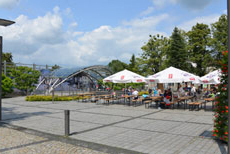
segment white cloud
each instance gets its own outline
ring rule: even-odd
[[[219,14],[212,14],[214,15],[200,17],[196,17],[196,18],[189,21],[187,21],[179,25],[178,27],[186,31],[187,31],[191,30],[192,26],[196,25],[196,23],[203,23],[209,25],[212,23],[216,22],[216,20],[217,22],[220,16]]]
[[[51,64],[49,65],[57,64],[66,67],[87,66],[97,64],[106,64],[114,59],[119,59],[127,62],[130,60],[132,53],[136,54],[140,52],[141,48],[148,39],[149,34],[153,35],[158,33],[162,34],[162,32],[158,32],[156,28],[157,25],[168,18],[168,14],[163,14],[156,16],[146,17],[134,19],[130,21],[124,21],[119,27],[112,27],[108,25],[103,25],[91,31],[86,32],[76,31],[71,28],[71,26],[77,26],[77,22],[69,23],[69,30],[64,31],[62,18],[59,12],[59,7],[54,7],[53,12],[49,12],[45,15],[30,20],[26,15],[21,15],[15,19],[17,24],[7,27],[0,27],[0,33],[4,38],[4,51],[11,52],[13,53],[13,58],[15,62],[45,64]]]
[[[59,13],[60,8],[57,6],[56,5],[53,9],[53,11],[55,14]]]
[[[78,26],[77,22],[74,22],[69,25],[72,27],[77,27]]]
[[[156,17],[157,16],[154,16],[147,17],[135,19],[127,22],[128,21],[122,23],[125,24],[123,25],[130,26],[136,28],[149,28],[153,26],[155,26],[160,22],[163,20],[164,20],[169,17],[168,14],[162,14]]]
[[[64,14],[69,15],[71,13],[71,9],[70,8],[66,8],[68,9],[65,9]]]
[[[11,9],[17,5],[19,4],[20,0],[0,0],[0,8]]]
[[[162,9],[163,7],[167,5],[178,4],[185,8],[197,11],[197,10],[201,10],[205,8],[207,6],[213,1],[215,0],[152,0],[153,4],[156,8]]]
[[[160,8],[160,9],[164,7],[166,5],[172,1],[173,0],[152,0],[153,4],[156,8]]]
[[[147,10],[144,11],[140,13],[140,16],[146,16],[150,14],[154,11],[154,7],[148,7]]]
[[[210,4],[213,0],[169,0],[173,3],[176,4],[180,4],[180,5],[189,9],[196,10],[201,10],[203,9]]]

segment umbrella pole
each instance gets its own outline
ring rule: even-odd
[[[126,83],[125,84],[124,95],[125,97],[126,95]],[[124,100],[125,105],[126,103],[126,98],[124,97],[125,99]]]

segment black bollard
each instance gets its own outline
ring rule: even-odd
[[[52,103],[54,103],[54,89],[52,92]]]
[[[64,116],[65,120],[65,136],[69,136],[70,129],[69,125],[70,125],[69,117],[70,115],[70,111],[68,110],[64,110],[64,114],[65,118]]]

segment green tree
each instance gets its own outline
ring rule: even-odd
[[[211,31],[208,25],[204,24],[200,23],[202,24],[197,23],[196,25],[192,27],[192,30],[191,30],[187,33],[188,37],[188,45],[190,60],[191,62],[195,63],[195,65],[192,69],[192,71],[196,74],[200,76],[204,76],[206,73],[206,69],[211,66],[213,66],[213,59],[211,55],[212,54],[212,50],[210,50],[209,41],[210,43],[211,35]]]
[[[12,69],[11,76],[15,79],[13,79],[15,87],[20,90],[21,90],[23,94],[28,94],[28,92],[31,92],[35,87],[35,83],[36,85],[38,83],[38,79],[40,75],[40,72],[32,69],[32,68],[27,67],[23,66],[20,66],[13,70]]]
[[[138,65],[134,54],[133,54],[130,60],[130,62],[128,66],[128,68],[130,71],[138,73]]]
[[[181,31],[176,27],[175,27],[173,31],[172,36],[170,38],[170,42],[169,47],[167,51],[167,65],[168,67],[172,66],[178,68],[178,69],[187,70],[188,68],[188,51],[186,49],[186,43]]]
[[[125,63],[118,60],[112,60],[108,65],[112,72],[113,73],[115,73],[123,70],[129,67],[128,66],[126,63]]]
[[[225,14],[221,15],[218,21],[212,24],[211,23],[212,37],[213,35],[211,42],[212,47],[214,51],[215,59],[218,61],[220,61],[223,57],[221,53],[223,52],[221,51],[226,51],[228,48],[228,23],[227,16],[228,15]]]
[[[12,93],[13,91],[13,82],[10,78],[6,76],[2,73],[2,85],[1,83],[2,91],[2,96],[4,96],[9,93]]]
[[[13,62],[13,58],[12,53],[5,52],[7,53],[3,53],[2,55],[2,59],[3,63],[4,61],[12,63]]]
[[[164,69],[165,68],[165,64],[164,64],[166,57],[165,59],[165,54],[168,47],[168,39],[165,37],[161,35],[161,37],[158,33],[155,37],[155,35],[153,36],[151,35],[149,36],[150,38],[147,43],[143,46],[141,48],[143,52],[140,58],[137,58],[137,60],[139,64],[139,68],[141,71],[143,76],[144,75],[148,75],[156,73]]]

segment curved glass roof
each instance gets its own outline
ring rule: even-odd
[[[82,67],[66,68],[61,68],[53,71],[50,75],[54,77],[62,78],[66,78],[71,75],[79,71],[84,70],[82,71],[86,72],[92,76],[98,78],[100,75],[105,77],[109,75],[111,75],[111,73],[109,73],[109,69],[105,66],[97,65],[93,66],[87,67]]]
[[[45,76],[44,77],[50,76],[51,71],[48,69],[41,69],[40,72],[41,72],[41,76]]]
[[[85,67],[76,67],[74,68],[62,68],[55,70],[51,72],[51,76],[58,77],[67,77],[72,74],[78,71],[79,71]]]

